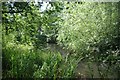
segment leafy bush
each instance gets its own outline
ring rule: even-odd
[[[117,36],[118,28],[118,12],[117,8],[118,9],[116,5],[118,3],[87,3],[77,4],[70,2],[72,3],[68,3],[70,4],[65,3],[66,9],[64,9],[62,14],[61,15],[63,19],[60,23],[61,28],[60,29],[58,32],[58,36],[57,40],[59,41],[59,44],[62,44],[68,48],[76,51],[81,54],[82,53],[86,53],[84,54],[90,53],[94,50],[92,49],[99,49],[99,47],[103,45],[103,46],[111,44],[114,38],[114,36]],[[102,46],[101,48],[103,48]]]
[[[51,56],[46,60],[45,61],[42,66],[40,70],[39,68],[34,74],[35,77],[39,78],[43,77],[42,78],[48,77],[49,78],[61,78],[61,77],[65,78],[72,77],[74,76],[74,72],[77,66],[77,60],[75,60],[75,59],[71,57],[72,58],[67,58],[66,56],[66,60],[65,58],[64,60],[60,54],[55,55],[57,54],[55,54]]]
[[[77,65],[77,60],[71,57],[69,57],[63,58],[60,53],[56,52],[52,52],[47,50],[48,51],[42,50],[40,50],[34,51],[33,47],[26,45],[19,44],[17,45],[13,43],[9,43],[9,45],[8,45],[4,48],[3,49],[3,62],[4,60],[3,67],[3,78],[9,78],[7,77],[18,78],[44,78],[48,77],[49,78],[66,77],[70,77],[74,75],[74,71]]]
[[[119,7],[118,9],[119,3],[83,3],[79,4],[70,2],[68,3],[64,3],[66,10],[65,8],[61,14],[61,16],[63,20],[60,22],[59,23],[60,27],[61,27],[58,32],[58,36],[57,39],[59,44],[64,46],[73,52],[77,54],[76,56],[85,59],[85,61],[91,62],[93,61],[100,64],[108,64],[109,68],[107,69],[108,71],[110,68],[116,70],[115,68],[117,67],[117,69],[119,68],[118,63],[119,65],[119,55],[115,56],[116,52],[114,51],[118,51],[118,54],[119,54],[120,49],[120,45],[119,42],[120,36],[119,15]],[[116,65],[112,67],[111,65]],[[114,72],[113,70],[110,71]],[[105,63],[103,62],[106,61]],[[115,53],[112,53],[113,52]]]
[[[38,56],[38,55],[31,51],[31,47],[30,46],[20,45],[13,44],[11,43],[12,44],[8,43],[10,44],[6,46],[3,50],[3,61],[6,60],[7,62],[3,63],[3,69],[5,65],[6,67],[6,64],[8,64],[10,68],[5,68],[8,69],[9,69],[7,73],[9,74],[6,75],[5,73],[4,77],[8,77],[8,76],[16,78],[19,77],[31,77],[33,73],[31,73],[35,70],[34,65],[38,61],[37,65],[38,63],[38,65],[42,65],[42,61],[41,57]],[[9,63],[6,63],[8,62],[9,60]],[[4,72],[4,69],[3,70]]]

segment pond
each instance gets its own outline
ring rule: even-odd
[[[90,62],[92,63],[85,61],[80,61],[75,72],[75,75],[83,78],[102,78],[100,77],[104,78],[102,77],[107,78],[117,78],[117,72],[115,72],[113,68],[115,67],[113,66],[108,66],[107,64],[103,64],[102,62],[102,64],[95,62]],[[64,58],[69,52],[69,51],[60,46],[56,44],[47,44],[46,49],[57,52],[60,52]]]

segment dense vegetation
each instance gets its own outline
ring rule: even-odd
[[[102,3],[72,2],[49,2],[47,7],[43,12],[41,8],[42,7],[40,2],[37,6],[32,2],[3,2],[2,5],[2,54],[3,60],[2,64],[3,70],[3,78],[55,78],[53,79],[60,78],[66,78],[83,77],[87,78],[90,77],[95,78],[94,73],[91,66],[94,62],[98,68],[99,77],[103,78],[110,77],[110,74],[115,74],[111,76],[117,79],[120,75],[120,19],[120,3]],[[86,62],[89,68],[89,72],[87,75],[79,71],[78,64]],[[57,50],[53,51],[47,47],[51,44],[54,44],[58,46],[67,53],[63,53]]]

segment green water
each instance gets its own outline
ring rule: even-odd
[[[117,74],[119,74],[115,71],[114,70],[114,66],[110,66],[106,64],[99,64],[101,63],[98,64],[97,62],[93,62],[89,63],[86,61],[80,61],[75,71],[75,75],[83,78],[102,78],[100,77],[105,78],[117,78]],[[62,48],[64,47],[61,47],[56,44],[47,44],[46,49],[53,51],[56,51],[61,53],[63,57],[67,57],[65,56],[70,52],[68,50],[64,49]]]

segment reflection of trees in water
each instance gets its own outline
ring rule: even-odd
[[[112,66],[107,65],[109,64],[100,64],[99,62],[99,66],[97,62],[90,62],[92,63],[84,62],[80,62],[78,65],[77,69],[76,70],[76,75],[79,76],[83,77],[92,78],[92,77],[95,78],[103,78],[101,77],[108,78],[117,78],[117,74],[118,74],[115,70],[114,72],[114,67]]]
[[[85,60],[86,61],[80,61],[80,63],[79,63],[77,68],[75,72],[76,77],[77,76],[81,76],[79,77],[86,78],[84,77],[89,78],[93,78],[91,77],[96,78],[102,78],[100,77],[109,78],[117,78],[117,74],[118,74],[115,70],[114,72],[115,68],[113,65],[111,67],[109,64],[105,63],[93,62],[89,62]],[[64,49],[62,48],[64,47],[59,46],[56,44],[47,44],[47,49],[55,52],[60,52],[61,53],[63,57],[67,57],[65,56],[70,52]]]

